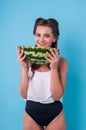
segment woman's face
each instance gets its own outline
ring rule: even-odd
[[[36,29],[35,39],[36,45],[42,47],[42,46],[45,47],[49,47],[53,44],[51,43],[56,41],[56,39],[54,35],[53,36],[52,29],[50,27],[46,26],[37,26]]]

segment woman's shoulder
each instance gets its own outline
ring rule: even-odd
[[[60,69],[61,68],[65,67],[63,68],[68,68],[68,62],[66,58],[62,57],[60,57],[59,64]]]
[[[63,63],[68,64],[68,62],[66,58],[62,57],[60,57],[60,62]]]

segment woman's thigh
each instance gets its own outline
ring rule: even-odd
[[[23,130],[43,130],[43,128],[36,123],[26,112],[24,112],[24,116],[23,125]]]
[[[64,114],[64,111],[62,110],[59,115],[52,120],[46,128],[46,130],[66,130],[66,126]]]

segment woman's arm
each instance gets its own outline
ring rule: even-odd
[[[19,46],[17,49],[18,56],[18,60],[20,63],[20,80],[19,91],[22,97],[25,99],[27,98],[27,91],[29,82],[28,75],[29,64],[28,61],[25,60],[26,56],[23,51],[24,50],[19,49],[21,48]]]
[[[65,90],[66,78],[67,71],[68,65],[66,59],[62,58],[60,58],[59,52],[54,48],[53,52],[52,50],[51,53],[47,53],[46,55],[46,59],[50,62],[51,74],[51,87],[50,85],[52,94],[54,100],[60,99],[62,96]]]
[[[20,79],[19,91],[21,95],[25,100],[27,97],[27,93],[29,81],[28,76],[28,68],[21,67],[20,78]]]
[[[65,89],[66,82],[66,78],[68,66],[67,61],[65,59],[61,59],[61,62],[59,70],[58,71],[58,66],[53,68],[51,68],[51,89],[52,95],[54,100],[60,99],[64,93]]]

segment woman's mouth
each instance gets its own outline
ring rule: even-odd
[[[37,43],[37,46],[46,46],[46,44],[44,43]]]

